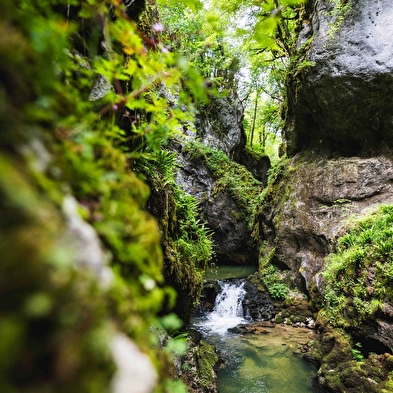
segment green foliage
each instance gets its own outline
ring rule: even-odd
[[[393,293],[392,279],[393,245],[392,239],[393,231],[393,206],[382,206],[379,210],[353,223],[347,233],[338,240],[336,252],[327,257],[327,265],[323,274],[326,280],[325,297],[325,314],[332,323],[342,326],[350,324],[359,324],[367,318],[372,318],[385,302],[391,302]]]
[[[146,160],[142,160],[134,166],[135,170],[143,174],[151,185],[152,194],[148,202],[149,209],[158,220],[161,229],[165,260],[165,275],[166,281],[171,283],[181,294],[177,302],[176,311],[186,322],[193,305],[198,301],[202,286],[203,275],[208,263],[213,258],[213,248],[212,233],[200,219],[200,209],[197,200],[184,192],[175,180],[175,171],[178,165],[176,153],[169,153],[164,147],[160,151],[150,154]]]
[[[267,186],[260,195],[258,199],[258,208],[255,212],[254,219],[254,223],[257,222],[257,218],[258,212],[262,210],[270,197],[277,192],[276,186],[278,182],[282,180],[286,173],[292,169],[288,167],[288,160],[285,156],[279,160],[273,165],[272,165],[268,171],[268,182]]]
[[[193,266],[202,273],[203,273],[212,257],[212,234],[200,219],[200,211],[199,202],[193,197],[185,193],[175,180],[175,170],[178,166],[176,161],[177,157],[176,153],[171,153],[166,150],[161,150],[150,157],[143,165],[143,170],[148,176],[148,181],[150,182],[155,195],[151,202],[157,202],[164,207],[155,211],[154,205],[150,208],[155,212],[164,233],[165,241],[174,240],[174,251],[179,252],[185,263]],[[171,198],[172,202],[168,202]]]
[[[187,387],[181,382],[183,381],[167,379],[165,382],[165,390],[166,392],[175,393],[187,393],[188,391]]]
[[[278,270],[278,268],[272,264],[272,260],[276,251],[275,248],[268,250],[267,245],[264,241],[260,249],[259,268],[259,273],[262,282],[268,291],[271,297],[276,300],[285,300],[290,291],[290,289],[284,281],[284,274]]]
[[[281,133],[282,123],[281,112],[282,90],[279,81],[275,79],[279,75],[272,69],[258,64],[257,72],[253,73],[249,84],[247,87],[248,91],[247,104],[245,110],[243,124],[248,143],[246,148],[259,154],[263,154],[268,155],[272,163],[278,162],[278,149],[281,142]]]
[[[67,393],[77,390],[81,392],[105,392],[107,383],[115,370],[109,347],[112,329],[108,322],[107,295],[100,290],[96,282],[87,272],[74,270],[73,254],[59,243],[58,235],[63,229],[63,222],[55,205],[44,196],[31,180],[25,167],[13,157],[1,152],[0,157],[0,169],[4,175],[0,177],[0,202],[2,217],[0,228],[0,251],[2,255],[0,270],[0,348],[0,391],[5,392],[18,392],[27,387],[32,392],[42,392],[44,379],[46,389]]]
[[[359,342],[355,344],[355,347],[357,348],[353,348],[352,351],[353,357],[356,361],[360,362],[364,361],[364,357],[361,351],[361,347],[363,346]]]
[[[217,0],[201,8],[196,12],[190,12],[182,2],[175,1],[176,8],[165,1],[160,10],[166,25],[163,37],[166,46],[172,48],[182,56],[190,57],[195,68],[199,70],[212,86],[220,90],[237,88],[245,106],[244,126],[247,137],[249,148],[268,155],[275,162],[278,158],[278,147],[281,142],[281,132],[283,121],[281,114],[284,98],[285,80],[290,59],[297,54],[296,42],[299,21],[301,17],[303,0],[285,1],[265,1],[254,5],[242,0],[235,0],[223,3]],[[307,66],[303,61],[302,66]]]
[[[345,19],[352,6],[351,1],[349,0],[329,0],[330,4],[331,4],[332,8],[328,13],[332,20],[329,24],[329,28],[328,35],[330,40],[334,39],[341,25]]]
[[[234,87],[236,83],[235,76],[239,68],[239,60],[235,53],[225,41],[224,36],[223,26],[219,29],[212,27],[215,22],[211,11],[206,7],[194,6],[192,10],[182,1],[175,1],[170,3],[162,2],[160,9],[160,13],[165,27],[162,37],[163,41],[167,47],[174,51],[180,59],[186,58],[190,60],[190,65],[200,72],[209,82],[210,86],[214,86],[222,91],[224,87]]]
[[[13,393],[17,391],[106,392],[114,371],[109,345],[114,329],[123,331],[152,357],[163,381],[167,376],[168,369],[152,342],[150,328],[157,320],[157,314],[174,305],[174,291],[164,286],[161,234],[156,221],[146,210],[151,191],[135,172],[136,165],[158,155],[163,141],[180,132],[185,121],[192,121],[194,103],[206,96],[201,77],[185,62],[168,53],[157,42],[155,50],[147,50],[148,42],[141,36],[135,23],[127,19],[119,2],[113,2],[114,21],[107,18],[110,2],[93,1],[71,2],[64,0],[39,1],[29,0],[14,2],[6,0],[0,4],[0,30],[5,38],[0,45],[0,112],[2,119],[0,161],[0,210],[4,218],[0,230],[0,247],[3,257],[0,292],[1,308],[0,341],[4,343],[0,356],[0,391]],[[73,251],[59,243],[67,228],[61,211],[64,195],[72,195],[78,199],[83,217],[98,231],[112,270],[112,282],[105,290],[86,272],[76,271]],[[197,212],[178,207],[181,212],[183,248],[179,247],[177,260],[182,263],[187,243],[186,234],[197,246],[197,264],[202,266],[210,256],[211,242],[196,220],[187,222]],[[100,92],[97,83],[105,76],[107,87]],[[163,173],[171,165],[162,157]],[[200,274],[192,265],[189,276]],[[101,42],[105,43],[106,51],[100,55]],[[162,382],[156,389],[162,392],[165,388]],[[198,229],[206,238],[193,234]],[[181,89],[187,85],[187,94]],[[98,89],[97,96],[90,94]]]
[[[266,286],[269,293],[272,298],[276,300],[285,300],[290,291],[289,287],[283,280],[282,276],[274,265],[270,264],[267,264],[259,270],[262,282]]]
[[[240,42],[239,49],[243,54],[243,69],[248,69],[248,73],[241,85],[241,96],[244,100],[246,105],[244,127],[250,147],[265,152],[274,163],[278,157],[278,147],[281,142],[281,131],[283,124],[283,105],[285,101],[285,82],[291,67],[292,59],[298,55],[298,50],[296,44],[299,26],[303,11],[303,1],[270,1],[251,6],[245,2],[235,0],[237,12],[241,15],[240,23],[248,26],[238,30]]]
[[[271,297],[276,300],[285,300],[289,292],[289,288],[286,284],[282,283],[277,283],[279,284],[272,284],[269,288],[269,292]]]

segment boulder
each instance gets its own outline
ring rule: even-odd
[[[362,155],[371,156],[393,147],[393,108],[387,98],[391,93],[393,86],[393,42],[391,38],[393,31],[393,3],[389,0],[340,1],[335,7],[331,1],[311,0],[308,5],[309,20],[304,21],[300,37],[299,46],[309,38],[314,36],[305,60],[314,62],[296,83],[290,83],[287,120],[284,132],[289,155],[293,155],[300,151],[310,150],[329,155],[334,154],[348,156]]]
[[[209,146],[215,149],[224,151],[231,159],[238,160],[243,151],[246,144],[246,139],[242,123],[244,109],[240,100],[233,91],[227,97],[219,98],[211,98],[210,102],[204,107],[200,109],[195,121],[196,131],[196,135],[204,145]]]
[[[269,296],[264,293],[259,291],[257,287],[253,284],[250,281],[246,280],[244,286],[246,293],[242,305],[243,305],[244,315],[250,318],[254,321],[264,321],[272,319],[275,313],[273,304]]]

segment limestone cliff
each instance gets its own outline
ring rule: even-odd
[[[342,234],[349,219],[366,214],[369,209],[384,203],[392,203],[392,161],[388,152],[392,145],[392,110],[387,98],[393,82],[392,75],[393,64],[389,53],[393,52],[393,45],[389,37],[390,19],[393,14],[393,4],[387,0],[373,1],[343,2],[311,1],[306,4],[306,16],[303,20],[303,28],[299,35],[298,47],[307,42],[309,46],[303,60],[313,62],[294,81],[290,72],[288,83],[288,110],[286,114],[285,137],[288,155],[292,157],[278,179],[261,214],[261,233],[276,249],[273,262],[286,269],[291,269],[300,288],[308,292],[311,286],[321,290],[319,273],[324,265],[324,258],[331,251],[336,238]]]
[[[324,266],[326,255],[333,250],[334,243],[338,236],[343,235],[348,224],[352,218],[365,214],[382,203],[393,203],[393,160],[385,157],[376,157],[365,159],[355,157],[349,158],[323,159],[304,153],[298,155],[288,162],[285,168],[272,188],[259,219],[261,237],[268,240],[268,247],[276,249],[272,262],[284,269],[290,269],[293,273],[298,287],[307,292],[315,288],[321,291],[323,288],[320,273]]]
[[[325,282],[321,273],[326,267],[328,254],[336,250],[337,240],[347,232],[352,221],[368,215],[383,204],[393,204],[393,161],[390,153],[393,146],[393,113],[389,98],[393,87],[392,71],[393,67],[392,57],[393,47],[391,39],[393,4],[388,0],[370,1],[314,1],[308,1],[298,44],[307,67],[300,71],[300,63],[289,73],[286,120],[284,137],[290,159],[277,170],[267,192],[264,206],[260,207],[259,219],[255,231],[263,242],[262,255],[272,255],[271,262],[283,270],[288,270],[298,288],[309,295],[315,311],[324,306]],[[355,392],[359,391],[388,392],[393,387],[389,378],[392,335],[391,298],[385,296],[379,309],[365,319],[359,318],[360,311],[347,299],[351,306],[343,311],[346,321],[342,331],[334,331],[327,327],[322,312],[317,323],[322,334],[315,346],[314,358],[321,366],[318,374],[320,383],[330,392]],[[374,269],[371,265],[357,269],[352,282],[359,282],[361,275],[372,283]],[[371,302],[373,295],[373,284],[366,293]],[[344,296],[356,297],[350,287]],[[356,349],[355,342],[363,346],[362,353]]]
[[[305,18],[300,36],[299,46],[312,37],[311,45],[305,60],[314,62],[314,66],[308,68],[302,79],[293,82],[289,88],[289,111],[285,132],[288,148],[288,152],[292,155],[303,150],[314,150],[328,155],[334,153],[347,156],[362,155],[376,155],[393,146],[393,110],[388,98],[393,86],[393,60],[391,55],[393,50],[392,33],[393,4],[390,0],[366,1],[314,1],[308,1],[308,19]]]

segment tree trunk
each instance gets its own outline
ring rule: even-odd
[[[252,147],[254,136],[255,125],[256,121],[257,108],[258,104],[259,92],[258,90],[256,93],[254,109],[252,125],[251,132],[250,143],[250,147]]]

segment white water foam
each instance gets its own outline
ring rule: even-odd
[[[248,322],[244,318],[242,302],[246,293],[245,289],[243,288],[244,282],[239,284],[228,282],[218,281],[222,291],[217,295],[214,308],[212,312],[208,317],[207,320],[198,325],[204,330],[222,335],[226,333],[228,329],[235,327],[240,324]]]

